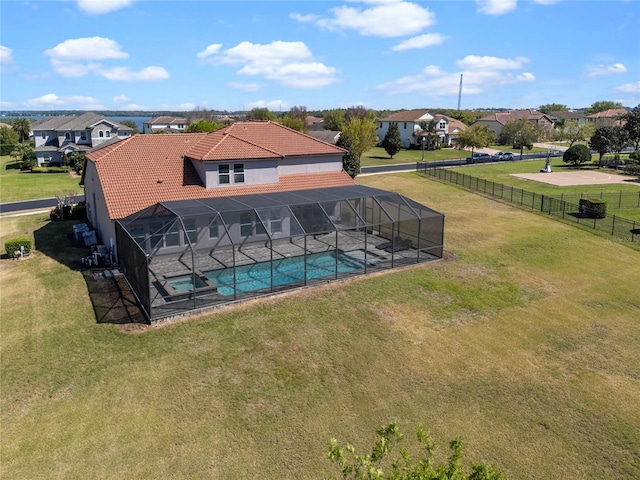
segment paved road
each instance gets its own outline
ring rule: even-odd
[[[4,203],[0,204],[0,214],[30,210],[47,209],[55,207],[57,204],[56,198],[47,198],[43,199],[32,200]],[[84,195],[77,195],[75,198],[77,202],[84,200]]]

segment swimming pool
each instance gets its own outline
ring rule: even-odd
[[[306,280],[335,276],[336,270],[336,251],[323,252],[281,259],[273,261],[273,286],[279,286],[305,281],[305,257],[306,259]],[[242,293],[271,288],[272,282],[271,274],[272,270],[270,261],[236,267],[235,273],[236,277],[236,293]],[[217,286],[218,293],[226,296],[234,294],[234,268],[221,269],[203,272],[204,276]],[[364,268],[366,263],[341,251],[338,251],[337,264],[337,273],[345,273]]]

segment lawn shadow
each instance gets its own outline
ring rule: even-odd
[[[81,271],[85,280],[95,315],[97,323],[128,324],[147,324],[146,319],[138,307],[135,297],[123,275],[119,274],[114,275],[112,271],[105,268],[90,268],[83,265],[82,258],[91,254],[91,248],[86,246],[74,238],[73,225],[84,222],[80,220],[44,220],[42,226],[34,231],[35,249],[47,256],[73,270]]]

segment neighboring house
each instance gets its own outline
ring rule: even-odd
[[[556,123],[561,120],[567,121],[573,120],[577,121],[579,125],[586,123],[585,113],[566,111],[554,111],[549,114],[549,117]]]
[[[444,217],[439,213],[392,192],[357,185],[341,166],[344,150],[273,122],[238,122],[214,132],[173,135],[139,135],[88,153],[81,183],[85,189],[88,218],[124,274],[149,321],[186,312],[340,278],[442,258]]]
[[[436,127],[435,136],[437,136],[440,144],[450,146],[454,144],[457,137],[460,132],[465,130],[468,127],[462,122],[442,114],[430,113],[428,110],[420,109],[414,110],[407,110],[395,113],[380,120],[377,132],[379,142],[382,142],[388,131],[390,125],[395,124],[399,130],[403,148],[420,147],[423,138],[429,135],[420,128],[420,124],[424,122],[428,124],[432,121],[436,121]]]
[[[159,116],[147,121],[143,122],[143,133],[148,134],[160,131],[164,131],[172,133],[178,133],[183,131],[187,125],[187,119],[168,116]]]
[[[554,126],[554,120],[550,115],[531,109],[527,109],[523,110],[512,110],[505,112],[493,113],[482,118],[476,121],[473,125],[485,125],[498,136],[500,135],[505,124],[511,121],[523,118],[527,119],[531,124],[540,126],[546,131],[552,130]]]
[[[440,114],[434,115],[435,127],[436,129],[434,133],[437,138],[440,145],[449,146],[455,145],[458,135],[467,128],[466,124],[456,119]],[[418,131],[416,134],[416,141],[419,147],[420,146],[423,138],[426,138],[433,134],[426,131]]]
[[[13,128],[12,125],[5,123],[0,123],[0,128],[7,128],[11,129]]]
[[[327,143],[333,144],[335,145],[341,133],[340,131],[324,130],[309,130],[308,135],[312,137]]]
[[[34,123],[31,127],[35,144],[36,160],[39,166],[46,162],[53,164],[62,164],[73,152],[87,152],[108,142],[113,143],[131,137],[131,128],[92,112],[88,112],[79,116],[59,116],[46,118]]]
[[[308,115],[305,119],[306,126],[309,131],[319,131],[324,129],[324,119],[319,117]]]
[[[429,122],[434,119],[434,115],[427,110],[423,109],[415,109],[413,110],[404,110],[393,114],[384,118],[380,119],[377,131],[378,141],[382,142],[388,132],[390,125],[396,125],[400,133],[403,148],[410,148],[417,144],[416,134],[421,131],[420,122]]]
[[[620,126],[624,122],[619,118],[629,112],[623,108],[621,109],[610,109],[605,111],[592,114],[585,117],[587,122],[595,123],[596,127],[607,126]]]

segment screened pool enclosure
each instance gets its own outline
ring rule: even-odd
[[[117,251],[119,264],[149,321],[301,287],[442,258],[444,215],[396,193],[360,186],[350,186],[265,194],[162,202],[116,222]]]

